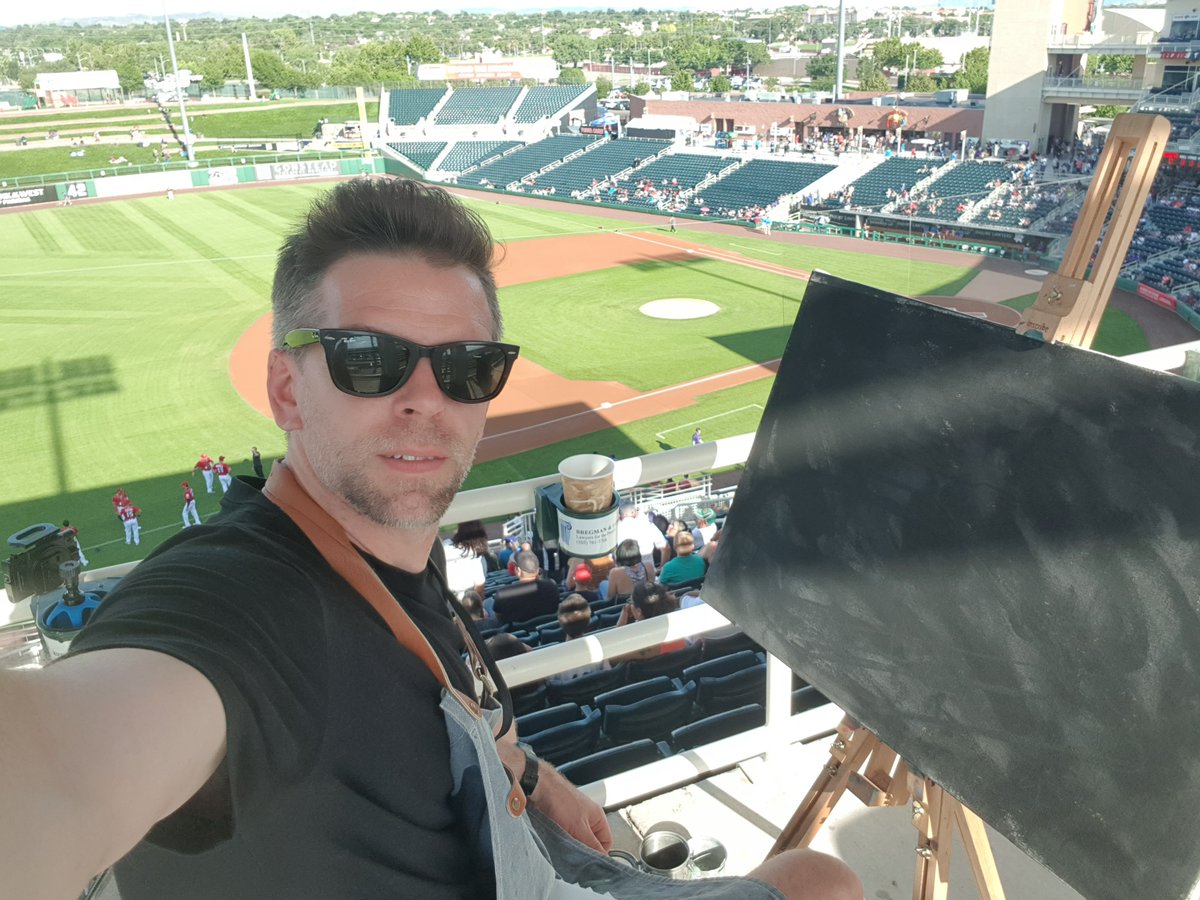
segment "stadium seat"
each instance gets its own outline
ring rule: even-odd
[[[791,710],[793,715],[798,713],[825,705],[831,701],[814,687],[810,685],[799,689],[792,692]]]
[[[514,716],[520,716],[540,710],[545,706],[547,694],[547,687],[544,681],[518,687],[511,690],[511,694]]]
[[[755,640],[741,631],[735,634],[712,637],[706,636],[702,638],[703,652],[702,656],[704,660],[712,659],[731,654],[744,649],[759,651],[763,649]]]
[[[578,786],[586,785],[664,758],[669,754],[663,744],[647,739],[640,739],[624,745],[601,750],[563,765],[559,769],[559,773]]]
[[[593,702],[594,707],[603,711],[608,704],[629,704],[650,696],[671,691],[680,687],[680,681],[664,676],[658,676],[642,681],[628,684],[596,695]]]
[[[529,744],[538,756],[557,766],[558,765],[587,755],[595,750],[599,742],[601,733],[601,716],[597,710],[590,710],[587,717],[553,726],[536,733],[522,736],[522,740]]]
[[[693,683],[697,689],[697,706],[707,714],[712,714],[752,703],[761,703],[765,701],[766,663],[757,664],[722,676],[712,677],[700,677]]]
[[[629,681],[632,683],[663,675],[670,677],[678,677],[682,675],[685,668],[701,661],[702,645],[697,642],[678,650],[646,659],[629,661]]]
[[[763,725],[765,721],[765,709],[761,704],[753,703],[712,715],[680,727],[671,732],[669,742],[675,752],[680,752],[717,741]]]
[[[562,703],[539,711],[515,717],[519,735],[523,737],[529,734],[535,734],[551,727],[585,719],[589,717],[593,711],[588,707],[573,703]]]
[[[683,681],[697,681],[702,677],[720,677],[757,665],[763,661],[756,652],[746,649],[720,657],[711,658],[705,661],[690,665],[681,673]]]
[[[654,694],[627,704],[610,703],[603,709],[602,730],[605,737],[615,745],[624,744],[643,738],[654,740],[665,740],[673,730],[691,721],[696,691],[695,685],[689,684],[673,690]]]
[[[627,671],[625,664],[619,664],[609,669],[593,672],[563,683],[548,684],[548,701],[552,704],[571,702],[582,704],[592,704],[596,696],[626,683]]]

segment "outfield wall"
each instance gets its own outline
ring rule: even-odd
[[[385,172],[384,160],[378,157],[364,158],[347,158],[300,160],[133,173],[100,178],[94,178],[0,191],[0,210],[59,202],[66,198],[73,200],[95,197],[107,199],[185,190],[202,187],[352,176]]]

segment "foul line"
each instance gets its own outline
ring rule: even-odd
[[[678,430],[686,430],[694,426],[748,409],[765,409],[762,405],[755,403],[733,409],[697,420],[656,433],[655,437],[661,439],[671,432]]]
[[[783,252],[779,251],[771,251],[747,246],[735,243],[731,243],[731,246],[740,248],[738,249],[752,250],[770,255],[781,256]]]
[[[776,359],[753,364],[651,391],[621,400],[552,419],[544,420],[535,424],[483,437],[481,442],[526,432],[580,417],[594,414],[614,408],[727,377],[760,368],[766,368],[780,360]]]

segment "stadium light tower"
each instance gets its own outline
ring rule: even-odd
[[[169,53],[172,62],[172,66],[181,117],[184,130],[184,138],[185,150],[189,167],[195,167],[197,164],[194,157],[194,149],[185,104],[186,86],[181,88],[179,82],[179,73],[173,37],[166,1],[163,0],[164,23],[166,28]]]

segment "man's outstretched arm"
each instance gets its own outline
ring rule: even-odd
[[[216,690],[197,670],[169,656],[143,649],[106,649],[67,658],[36,672],[0,672],[0,819],[0,863],[5,895],[30,900],[68,900],[78,896],[90,879],[127,853],[155,823],[186,802],[210,777],[225,754],[225,714]]]

